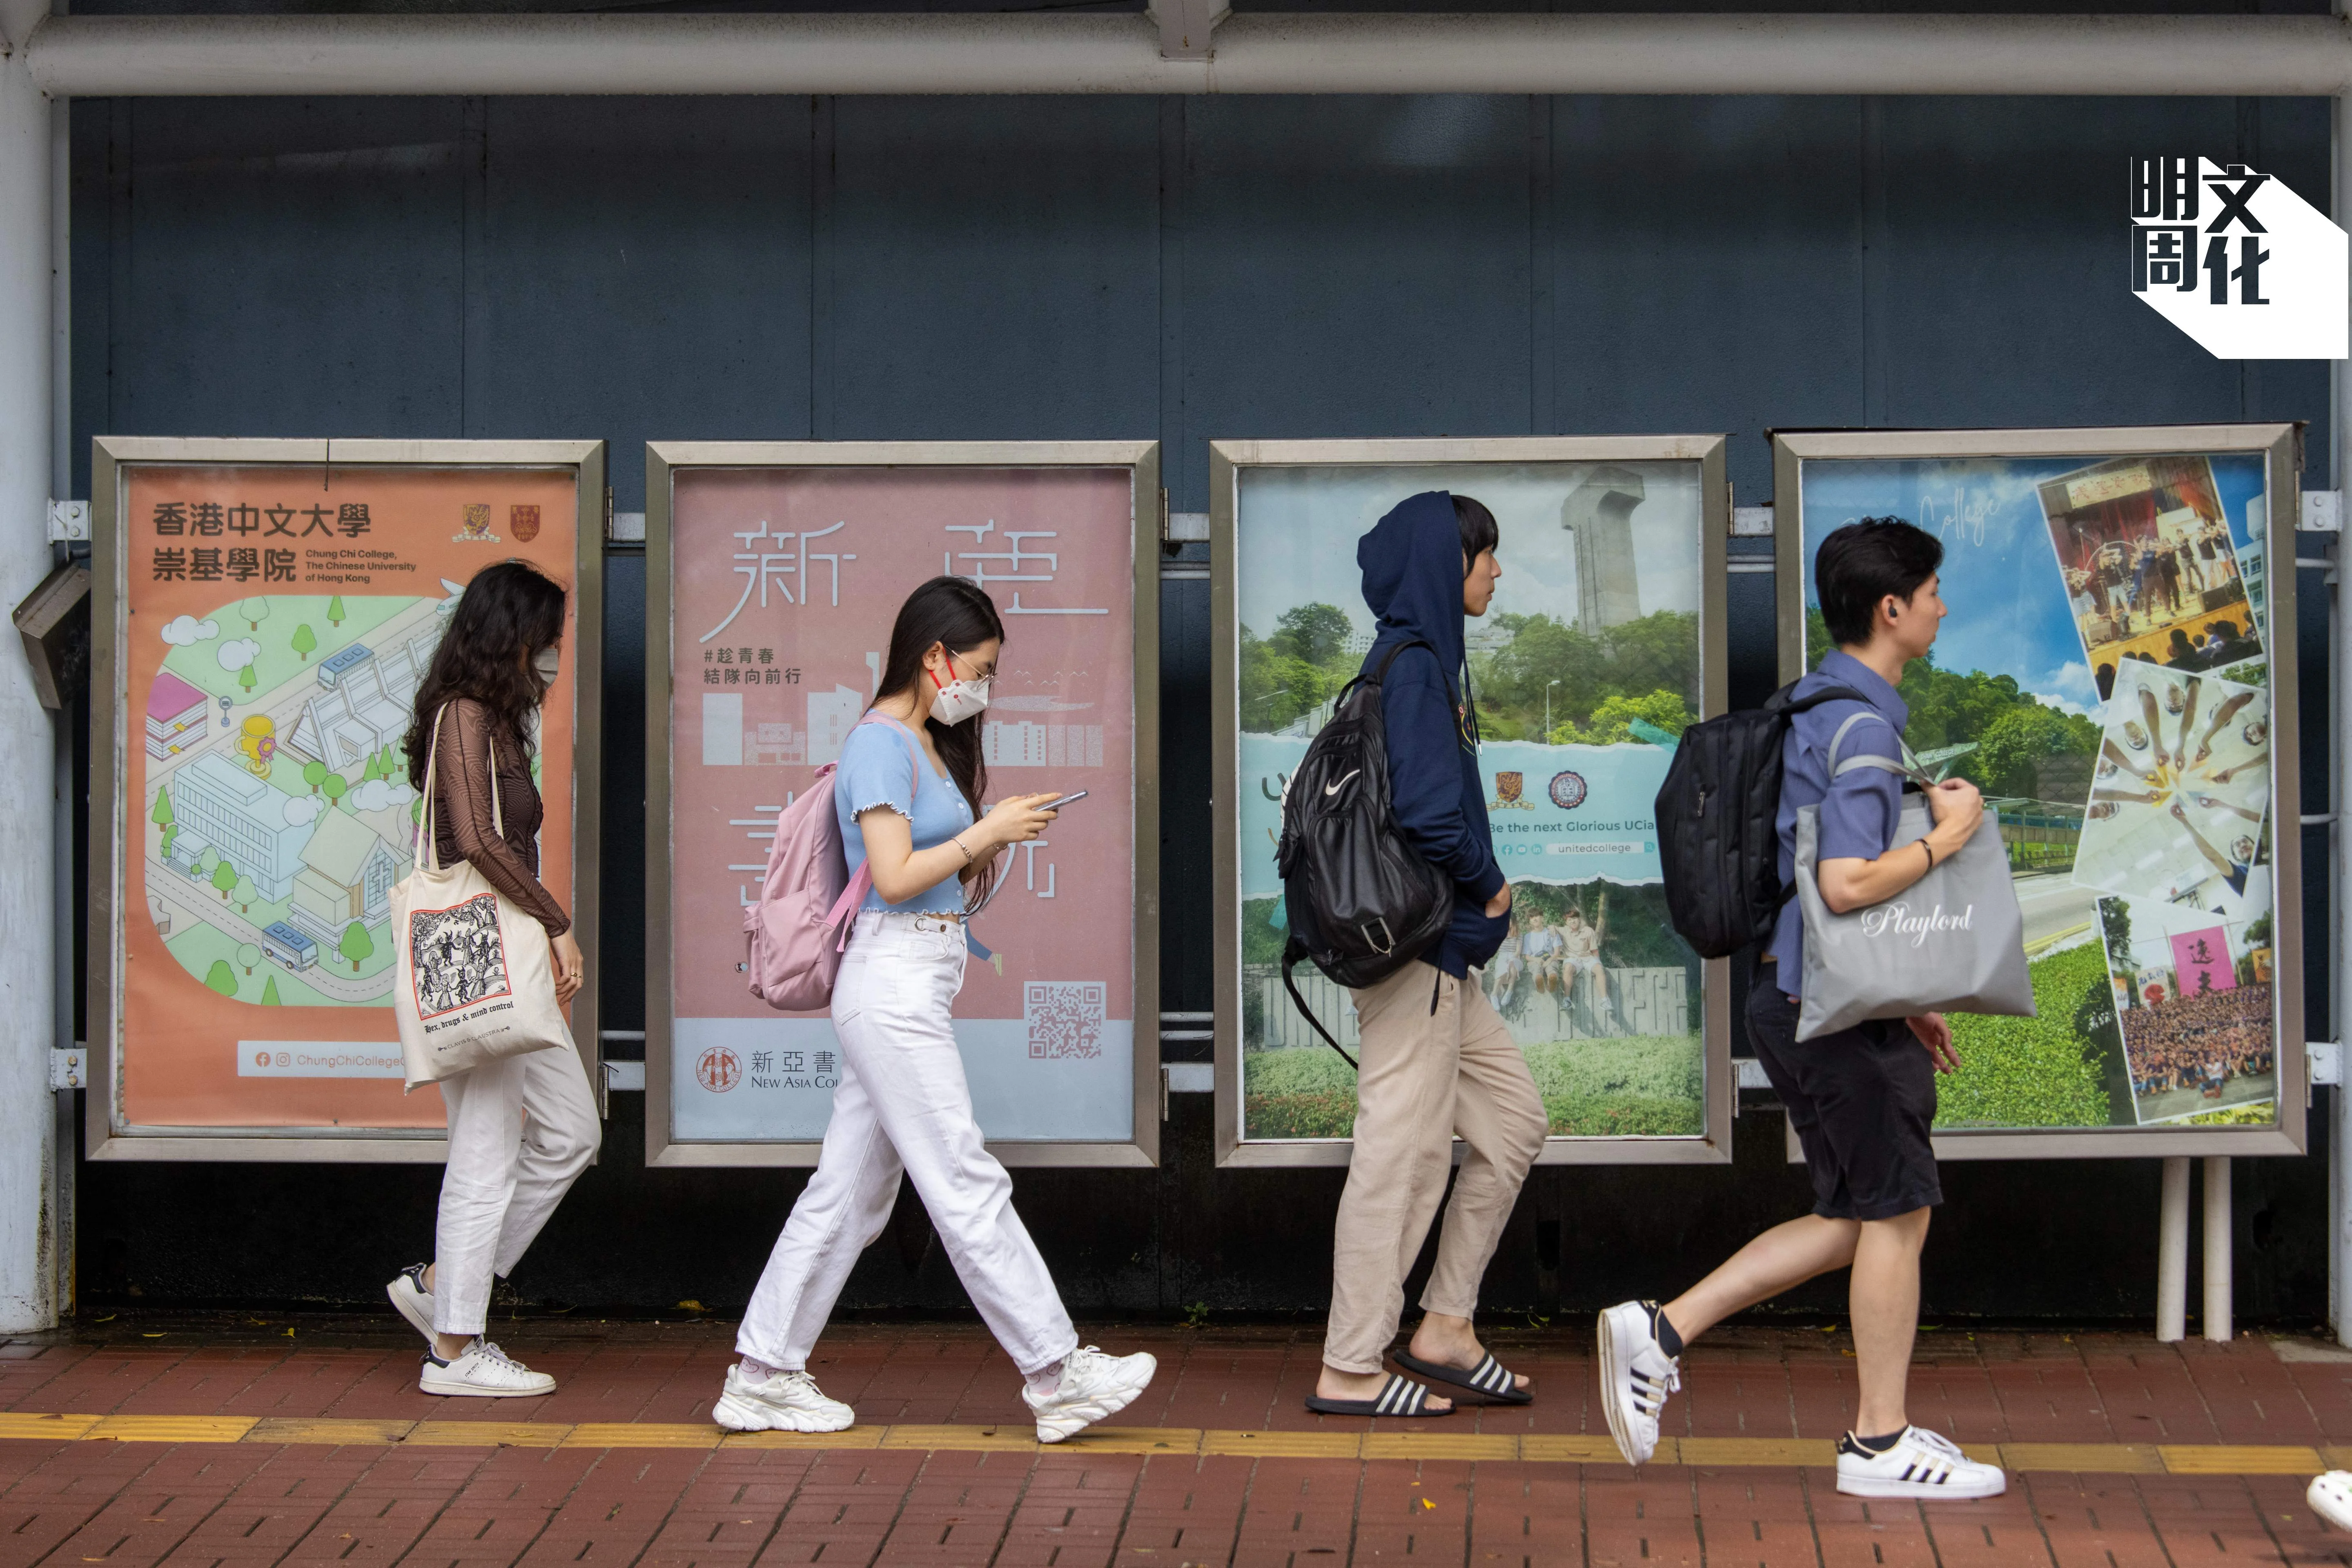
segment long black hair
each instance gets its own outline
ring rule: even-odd
[[[878,692],[886,698],[913,690],[918,711],[941,760],[978,820],[988,781],[978,719],[947,726],[928,716],[934,689],[924,678],[923,658],[935,644],[952,654],[963,655],[991,639],[1003,641],[1004,631],[993,602],[982,589],[961,576],[936,576],[919,585],[904,602],[895,622]]]
[[[545,688],[530,666],[531,657],[561,641],[566,596],[564,589],[531,564],[510,560],[484,569],[467,585],[416,693],[411,728],[404,741],[411,785],[423,790],[435,715],[450,700],[465,697],[488,709],[495,727],[522,753],[529,746],[528,717],[543,699]]]

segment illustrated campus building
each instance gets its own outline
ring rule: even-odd
[[[380,655],[357,642],[320,663],[316,679],[323,690],[307,703],[286,742],[292,751],[341,772],[362,767],[369,757],[404,742],[410,721],[415,692],[439,640],[438,623],[405,644]]]
[[[293,925],[331,948],[352,921],[374,924],[388,914],[390,891],[405,865],[387,843],[361,819],[346,812],[332,809],[323,812],[300,856],[301,868],[295,876],[289,918]]]
[[[312,823],[289,821],[286,812],[293,798],[215,752],[177,769],[169,783],[178,830],[172,858],[191,865],[209,847],[252,880],[263,899],[272,901],[287,898],[303,867],[302,852],[312,833]]]
[[[146,711],[146,748],[151,758],[163,759],[204,738],[210,700],[206,695],[168,670],[163,670],[151,687]]]

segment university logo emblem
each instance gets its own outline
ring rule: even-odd
[[[467,503],[463,508],[461,531],[453,537],[455,542],[497,542],[499,538],[490,531],[491,509],[488,503]]]
[[[705,1050],[698,1060],[696,1069],[698,1081],[708,1092],[727,1093],[736,1086],[741,1078],[741,1060],[730,1047],[715,1047]]]
[[[1587,799],[1588,786],[1580,774],[1571,771],[1563,771],[1554,775],[1549,782],[1548,792],[1552,802],[1561,809],[1575,809]]]
[[[530,543],[538,536],[541,526],[541,509],[537,504],[517,504],[510,507],[509,517],[510,532],[518,542]]]
[[[1532,805],[1524,799],[1525,775],[1520,772],[1496,772],[1495,776],[1496,797],[1489,805],[1496,809],[1532,809]]]

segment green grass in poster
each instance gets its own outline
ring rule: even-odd
[[[1697,1035],[1577,1040],[1535,1044],[1525,1047],[1531,1071],[1545,1104],[1551,1134],[1561,1136],[1697,1136],[1703,1131],[1703,1050]],[[1252,1051],[1244,1056],[1246,1136],[1253,1138],[1344,1138],[1350,1135],[1355,1108],[1356,1075],[1334,1051],[1318,1047]]]
[[[2038,1015],[2031,1018],[1952,1015],[1954,1044],[1963,1064],[1958,1073],[1938,1078],[1937,1128],[2105,1126],[2111,1120],[2097,1046],[2083,1035],[2075,1020],[2087,1000],[2107,998],[2109,984],[2102,949],[2089,942],[2033,962],[2029,967]]]

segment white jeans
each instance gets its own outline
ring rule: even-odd
[[[842,1069],[817,1166],[792,1212],[754,1291],[736,1341],[739,1352],[781,1369],[803,1370],[858,1256],[881,1232],[892,1211],[902,1173],[911,1178],[952,1264],[983,1321],[1024,1375],[1055,1364],[1076,1347],[1076,1336],[1041,1256],[1012,1205],[1012,1180],[983,1145],[951,1024],[951,1004],[962,983],[966,952],[962,928],[952,921],[870,910],[860,913],[833,990],[832,1018],[841,1049]]]
[[[602,1134],[595,1103],[577,1051],[557,1046],[491,1062],[438,1082],[446,1110],[449,1151],[438,1209],[434,1289],[436,1330],[444,1334],[478,1335],[485,1330],[493,1277],[510,1273],[578,1174],[596,1154]]]

